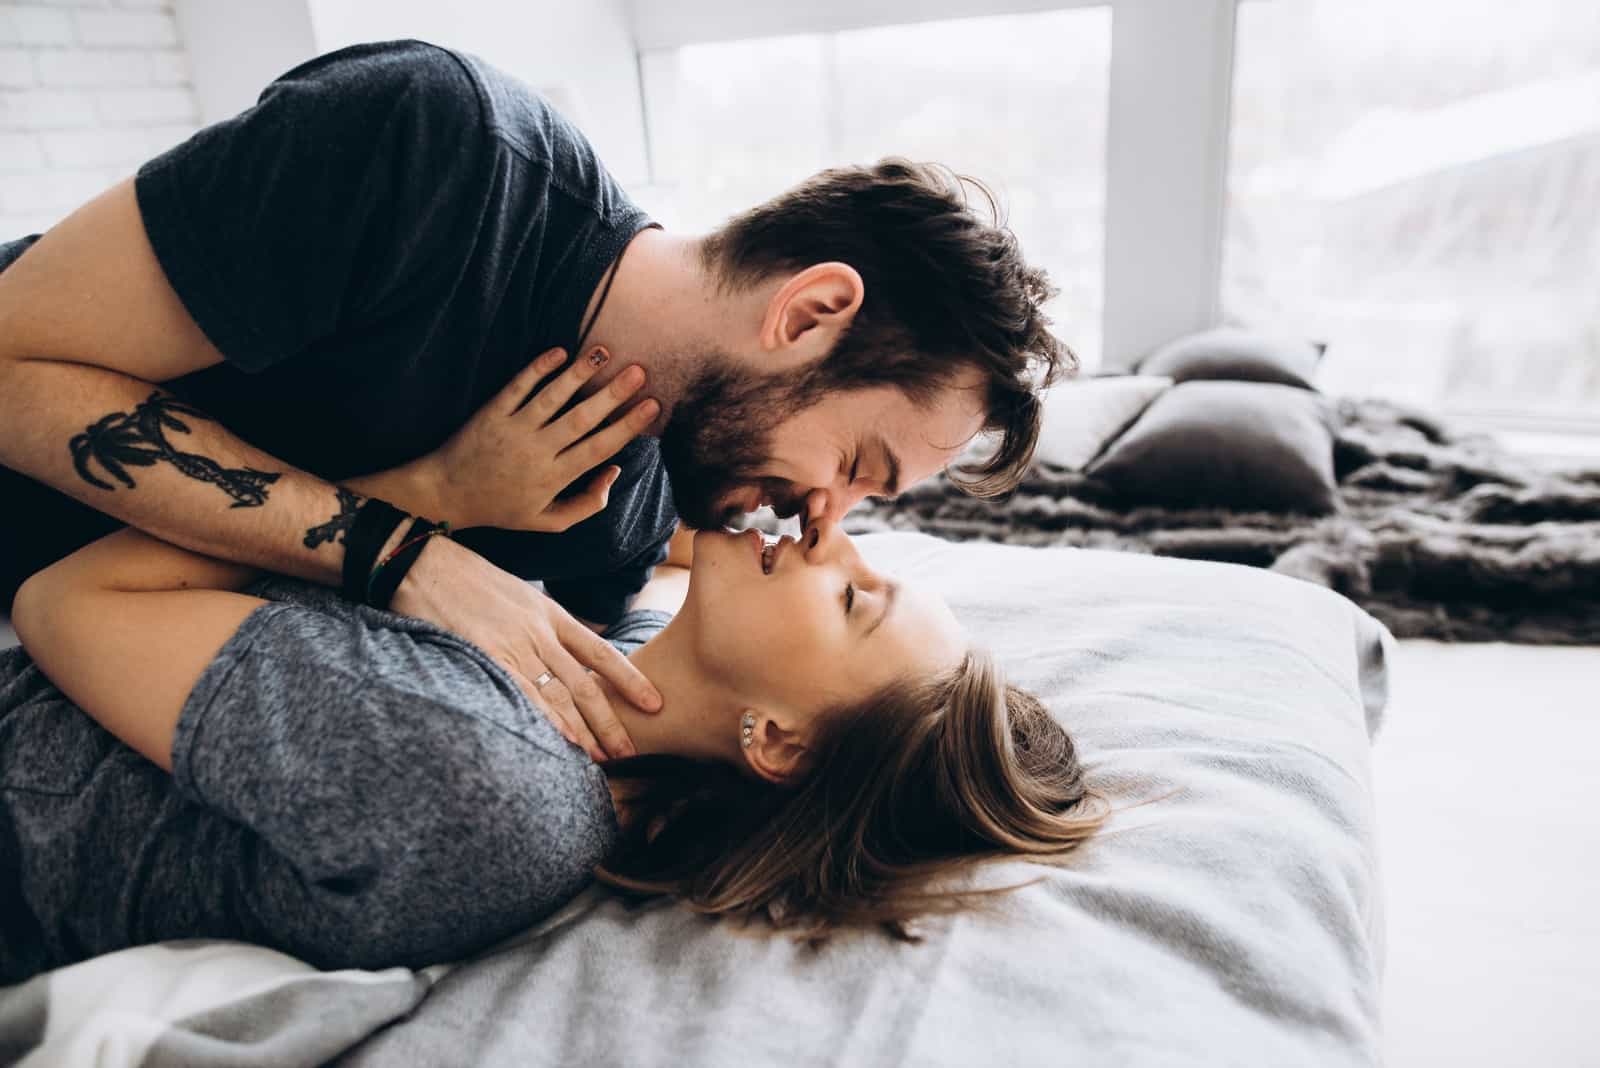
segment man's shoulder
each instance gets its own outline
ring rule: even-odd
[[[285,74],[263,94],[263,102],[276,90],[291,89],[327,90],[343,99],[353,97],[405,106],[426,132],[433,131],[446,136],[468,127],[488,133],[491,142],[548,171],[552,184],[608,217],[631,204],[606,170],[585,134],[531,84],[475,55],[417,40],[397,40],[355,45],[315,58]]]
[[[545,94],[554,87],[541,82],[529,83],[524,72],[508,72],[471,53],[451,53],[468,70],[482,94],[483,122],[499,143],[526,162],[545,171],[552,186],[606,218],[626,218],[639,212],[610,173],[586,134]]]
[[[409,109],[451,128],[487,124],[487,96],[475,64],[464,54],[419,40],[408,39],[358,44],[320,55],[291,69],[268,85],[259,99],[263,105],[283,95],[336,101],[355,114],[365,112],[359,102]]]

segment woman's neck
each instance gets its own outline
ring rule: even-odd
[[[661,712],[648,713],[630,703],[600,675],[594,676],[639,754],[668,754],[703,760],[736,762],[740,756],[737,728],[737,711],[722,706],[727,702],[695,671],[693,658],[680,645],[679,635],[670,624],[628,657],[630,661],[656,688],[664,698]]]

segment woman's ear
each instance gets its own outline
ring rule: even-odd
[[[802,742],[798,732],[783,725],[771,716],[753,709],[745,709],[740,718],[740,744],[745,761],[756,774],[767,781],[780,785],[789,781],[804,770],[806,759],[810,752]]]

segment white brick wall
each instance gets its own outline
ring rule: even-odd
[[[141,163],[184,139],[197,128],[198,110],[171,0],[0,0],[0,242],[47,229],[70,211],[116,181],[133,173]]]

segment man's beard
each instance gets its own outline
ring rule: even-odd
[[[769,462],[772,430],[783,419],[798,413],[789,410],[799,395],[784,375],[758,375],[739,370],[729,361],[720,361],[714,366],[697,370],[674,407],[659,440],[678,515],[686,525],[699,529],[717,529],[743,511],[722,501],[739,484],[759,485],[781,514],[795,514],[801,505],[788,482],[758,477],[757,472]]]

